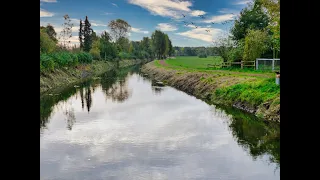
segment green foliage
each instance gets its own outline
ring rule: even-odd
[[[250,7],[245,7],[240,13],[240,18],[235,21],[234,25],[231,30],[232,38],[237,41],[243,39],[247,34],[249,30],[249,29],[258,30],[262,30],[266,28],[268,26],[269,20],[268,16],[266,15],[262,9],[262,5],[260,1],[261,0],[255,0],[253,5],[248,6]]]
[[[228,51],[227,56],[227,58],[229,62],[240,62],[242,60],[243,52],[243,47],[244,49],[243,43],[237,43],[239,44],[235,47],[233,47]]]
[[[77,54],[78,59],[79,63],[85,63],[87,64],[92,63],[93,59],[92,55],[86,52],[81,52]]]
[[[204,53],[202,53],[197,56],[200,58],[207,58],[207,55]]]
[[[118,56],[119,56],[120,59],[130,59],[133,57],[128,53],[124,52],[120,52]]]
[[[95,41],[93,42],[92,49],[88,52],[92,55],[93,59],[99,60],[101,59],[100,52],[100,41],[98,37],[97,37]]]
[[[84,23],[83,35],[84,39],[83,47],[84,45],[83,49],[84,51],[89,52],[91,50],[92,46],[92,32],[91,25],[89,21],[87,15]]]
[[[49,55],[45,54],[40,54],[40,72],[49,71],[53,71],[55,67],[55,65],[54,58]]]
[[[231,86],[223,88],[217,89],[215,92],[216,98],[220,99],[219,98],[227,100],[234,102],[239,101],[248,103],[253,106],[257,106],[266,101],[274,99],[280,95],[280,88],[279,86],[275,84],[275,79],[273,78],[269,78],[271,79],[266,79],[254,82],[250,82],[238,84]]]
[[[257,57],[258,58],[267,50],[268,46],[268,41],[269,39],[267,34],[265,31],[255,30],[249,30],[247,35],[245,38],[245,43],[244,47],[243,60],[246,61],[255,61]]]
[[[43,53],[50,53],[56,50],[56,42],[50,38],[50,36],[46,33],[46,29],[41,29],[40,32],[40,52]]]

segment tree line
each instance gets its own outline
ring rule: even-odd
[[[49,24],[45,27],[40,25],[40,71],[53,70],[60,67],[67,66],[74,66],[80,63],[90,63],[94,60],[100,60],[117,61],[123,59],[146,59],[150,60],[155,58],[162,59],[174,54],[172,43],[168,35],[159,30],[155,30],[150,37],[143,37],[143,39],[139,41],[129,41],[128,34],[131,30],[131,25],[124,20],[120,19],[113,20],[108,23],[109,32],[103,31],[99,36],[92,28],[88,16],[86,16],[83,22],[80,18],[78,35],[79,41],[79,46],[73,45],[71,41],[73,24],[72,24],[69,16],[65,14],[64,18],[63,29],[58,37],[52,25]]]
[[[175,55],[182,56],[196,56],[201,54],[212,55],[218,55],[222,57],[224,61],[253,61],[257,58],[280,58],[280,0],[254,0],[253,2],[243,9],[241,11],[239,16],[235,21],[230,31],[230,36],[219,37],[212,47],[174,47],[175,51]]]

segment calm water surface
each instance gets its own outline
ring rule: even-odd
[[[99,79],[79,84],[79,88],[70,87],[61,92],[44,95],[40,96],[40,173],[41,179],[59,179],[122,180],[186,179],[243,180],[269,180],[280,179],[280,132],[278,124],[266,124],[245,113],[229,108],[220,109],[170,87],[155,88],[149,79],[143,77],[136,72],[136,68],[128,68],[120,70],[108,72]]]

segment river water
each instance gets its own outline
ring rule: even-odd
[[[158,87],[152,86],[152,81],[140,75],[138,66],[119,70],[111,71],[101,76],[101,79],[94,79],[78,84],[79,87],[69,87],[61,91],[49,93],[40,96],[40,173],[41,179],[55,180],[70,179],[107,180],[154,180],[170,179],[175,180],[182,179],[245,180],[269,180],[280,179],[280,129],[278,124],[263,122],[250,115],[235,109],[210,105],[194,97],[170,87]]]

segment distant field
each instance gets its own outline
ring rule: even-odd
[[[165,62],[169,65],[173,66],[177,66],[186,68],[201,69],[207,69],[207,64],[211,64],[219,62],[222,62],[222,58],[218,56],[209,56],[206,58],[200,58],[196,56],[179,56],[174,59],[165,60]]]

